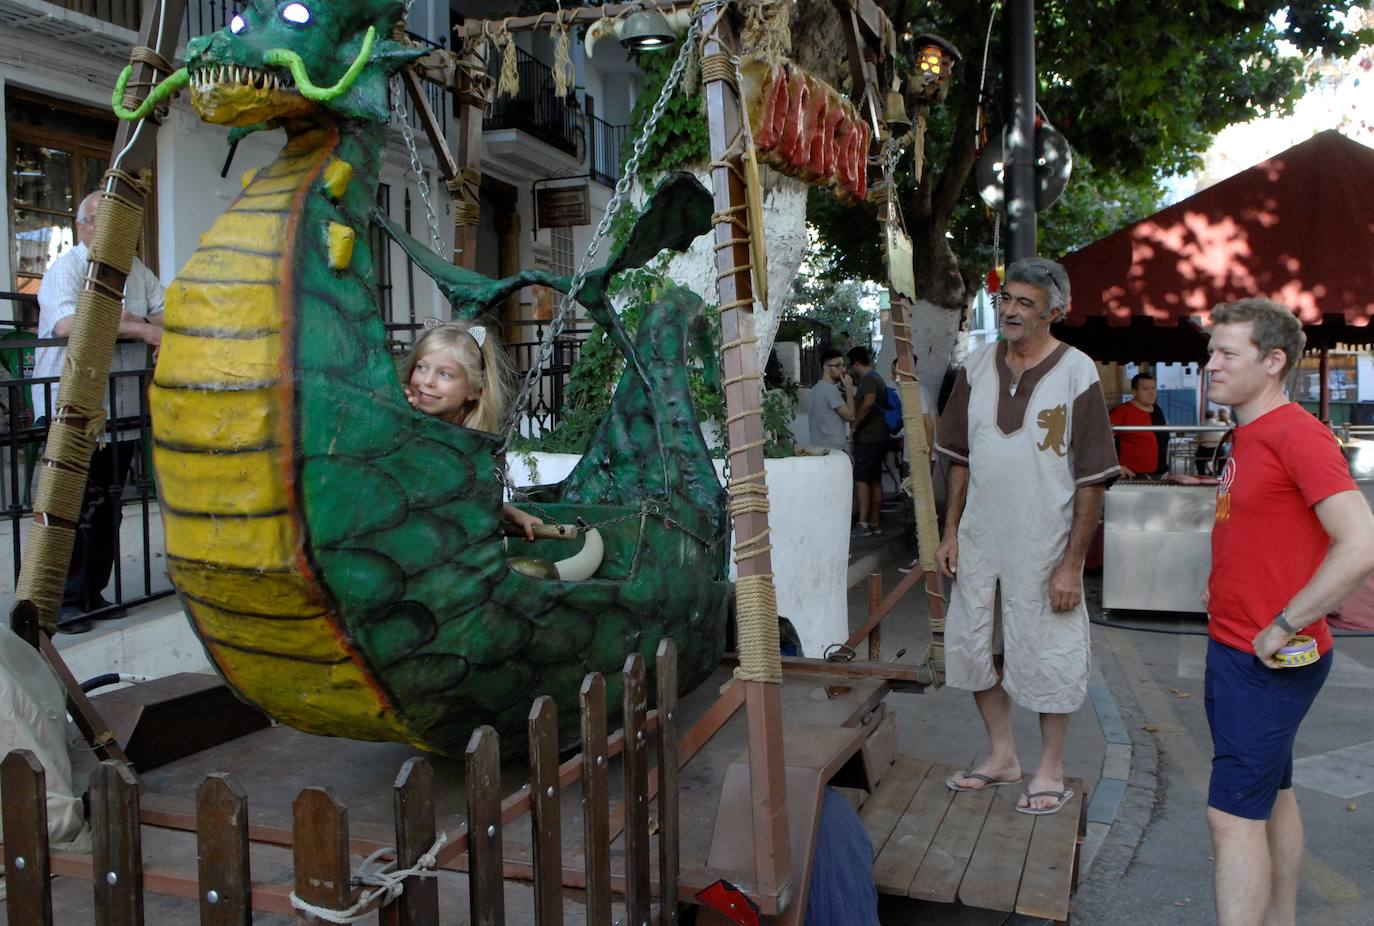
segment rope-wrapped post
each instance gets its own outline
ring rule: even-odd
[[[454,201],[454,264],[470,270],[476,269],[481,174],[482,128],[484,114],[492,93],[492,83],[486,72],[485,43],[469,41],[459,62],[458,107],[457,188],[450,184],[449,191]]]
[[[101,197],[85,280],[78,298],[59,387],[57,408],[53,409],[45,451],[39,465],[39,478],[32,525],[24,549],[24,560],[16,590],[16,601],[30,601],[36,606],[42,626],[52,631],[60,607],[93,451],[105,428],[104,396],[123,306],[123,286],[131,268],[141,226],[146,187],[141,180],[121,171],[111,171],[111,180]],[[128,191],[127,195],[107,190],[111,186]]]
[[[735,675],[744,686],[748,721],[755,890],[775,898],[782,908],[792,899],[793,875],[789,844],[780,696],[781,665],[776,602],[769,541],[768,497],[764,471],[761,377],[754,333],[752,267],[746,184],[742,167],[744,113],[733,58],[739,54],[738,39],[726,8],[715,7],[703,17],[702,74],[709,132],[714,210],[713,220],[721,330],[730,474],[730,508],[735,537],[737,622],[740,663]]]
[[[105,183],[106,194],[98,211],[86,280],[80,295],[59,388],[59,407],[55,410],[40,471],[33,523],[24,550],[24,559],[16,589],[14,612],[36,612],[40,625],[51,631],[60,606],[94,444],[104,428],[103,397],[122,307],[123,290],[137,244],[149,181],[143,174],[152,167],[158,125],[121,121],[114,140],[115,157]],[[160,73],[170,67],[185,11],[184,0],[145,0],[138,39],[131,58],[132,72],[124,103],[140,104]]]

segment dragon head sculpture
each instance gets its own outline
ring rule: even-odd
[[[424,50],[392,39],[394,27],[404,19],[404,5],[398,0],[352,0],[343,3],[326,0],[252,0],[220,31],[193,39],[188,45],[186,64],[157,86],[139,108],[130,111],[121,105],[131,69],[122,74],[114,94],[115,113],[125,119],[138,118],[178,89],[190,85],[193,109],[206,121],[238,128],[268,127],[316,113],[330,113],[353,120],[385,123],[389,117],[387,82],[401,67],[424,54]]]

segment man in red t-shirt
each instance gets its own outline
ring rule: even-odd
[[[1165,471],[1167,467],[1167,454],[1161,452],[1161,448],[1167,448],[1168,436],[1163,432],[1124,432],[1114,435],[1123,476],[1128,477],[1154,475]],[[1113,408],[1109,416],[1113,426],[1140,426],[1161,425],[1166,423],[1156,404],[1157,394],[1157,383],[1152,373],[1143,372],[1135,374],[1131,381],[1132,399]]]
[[[1214,747],[1207,815],[1214,844],[1214,876],[1218,921],[1222,925],[1294,922],[1303,848],[1303,829],[1292,787],[1292,748],[1297,729],[1330,670],[1331,637],[1323,617],[1359,587],[1374,568],[1374,517],[1350,476],[1336,440],[1313,416],[1286,398],[1282,384],[1300,356],[1305,340],[1299,320],[1287,309],[1267,300],[1250,299],[1214,308],[1209,353],[1210,398],[1233,407],[1237,422],[1232,453],[1218,487],[1208,599],[1209,627],[1206,680],[1206,709]],[[1274,655],[1300,632],[1314,639],[1322,658],[1305,666],[1281,667]]]

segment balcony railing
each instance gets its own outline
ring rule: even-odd
[[[580,160],[584,156],[585,137],[582,114],[554,91],[554,81],[552,69],[522,49],[516,48],[519,89],[513,96],[497,96],[490,111],[484,120],[483,127],[489,130],[518,129]],[[493,80],[498,80],[501,66],[501,55],[493,54],[489,63],[489,71]]]
[[[141,12],[141,0],[53,0],[53,5],[104,21],[113,25],[138,31]]]
[[[622,160],[621,155],[629,130],[629,125],[613,125],[597,117],[588,115],[584,117],[587,128],[589,169],[593,178],[607,186],[614,186],[622,174]]]

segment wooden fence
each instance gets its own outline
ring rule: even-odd
[[[209,775],[197,789],[193,812],[139,810],[139,782],[128,764],[107,760],[93,776],[90,791],[94,851],[89,855],[48,851],[45,772],[29,751],[12,751],[0,765],[8,923],[36,926],[53,924],[51,877],[70,876],[92,883],[94,923],[121,926],[144,924],[144,891],[198,899],[202,926],[245,926],[254,910],[298,917],[303,924],[338,922],[345,912],[388,926],[432,926],[439,923],[439,869],[467,872],[471,924],[489,926],[506,922],[503,885],[505,878],[533,882],[536,926],[561,925],[565,887],[585,896],[588,926],[611,926],[613,894],[623,895],[627,923],[651,923],[656,894],[659,924],[676,924],[679,869],[677,679],[675,646],[665,639],[656,652],[657,709],[649,712],[644,658],[631,654],[624,664],[623,729],[608,736],[605,679],[589,673],[580,689],[582,751],[559,765],[556,705],[541,696],[529,711],[530,785],[502,800],[499,740],[494,729],[483,726],[474,732],[466,749],[467,824],[449,832],[437,833],[433,770],[422,757],[405,761],[394,784],[395,845],[349,837],[348,812],[329,788],[306,788],[294,799],[291,828],[249,825],[246,794],[226,775]],[[196,832],[198,871],[155,870],[142,864],[141,825]],[[581,779],[584,865],[564,867],[560,804],[564,789]],[[253,882],[248,858],[251,844],[291,848],[293,884]],[[532,830],[531,861],[505,859],[502,849],[503,830],[528,813]],[[612,813],[610,763],[622,756],[623,800]],[[657,879],[652,878],[650,802],[657,791]],[[610,846],[623,833],[624,875],[612,874]],[[656,750],[657,775],[649,775],[650,749]],[[387,886],[403,882],[403,893]],[[352,858],[366,858],[356,870]]]

